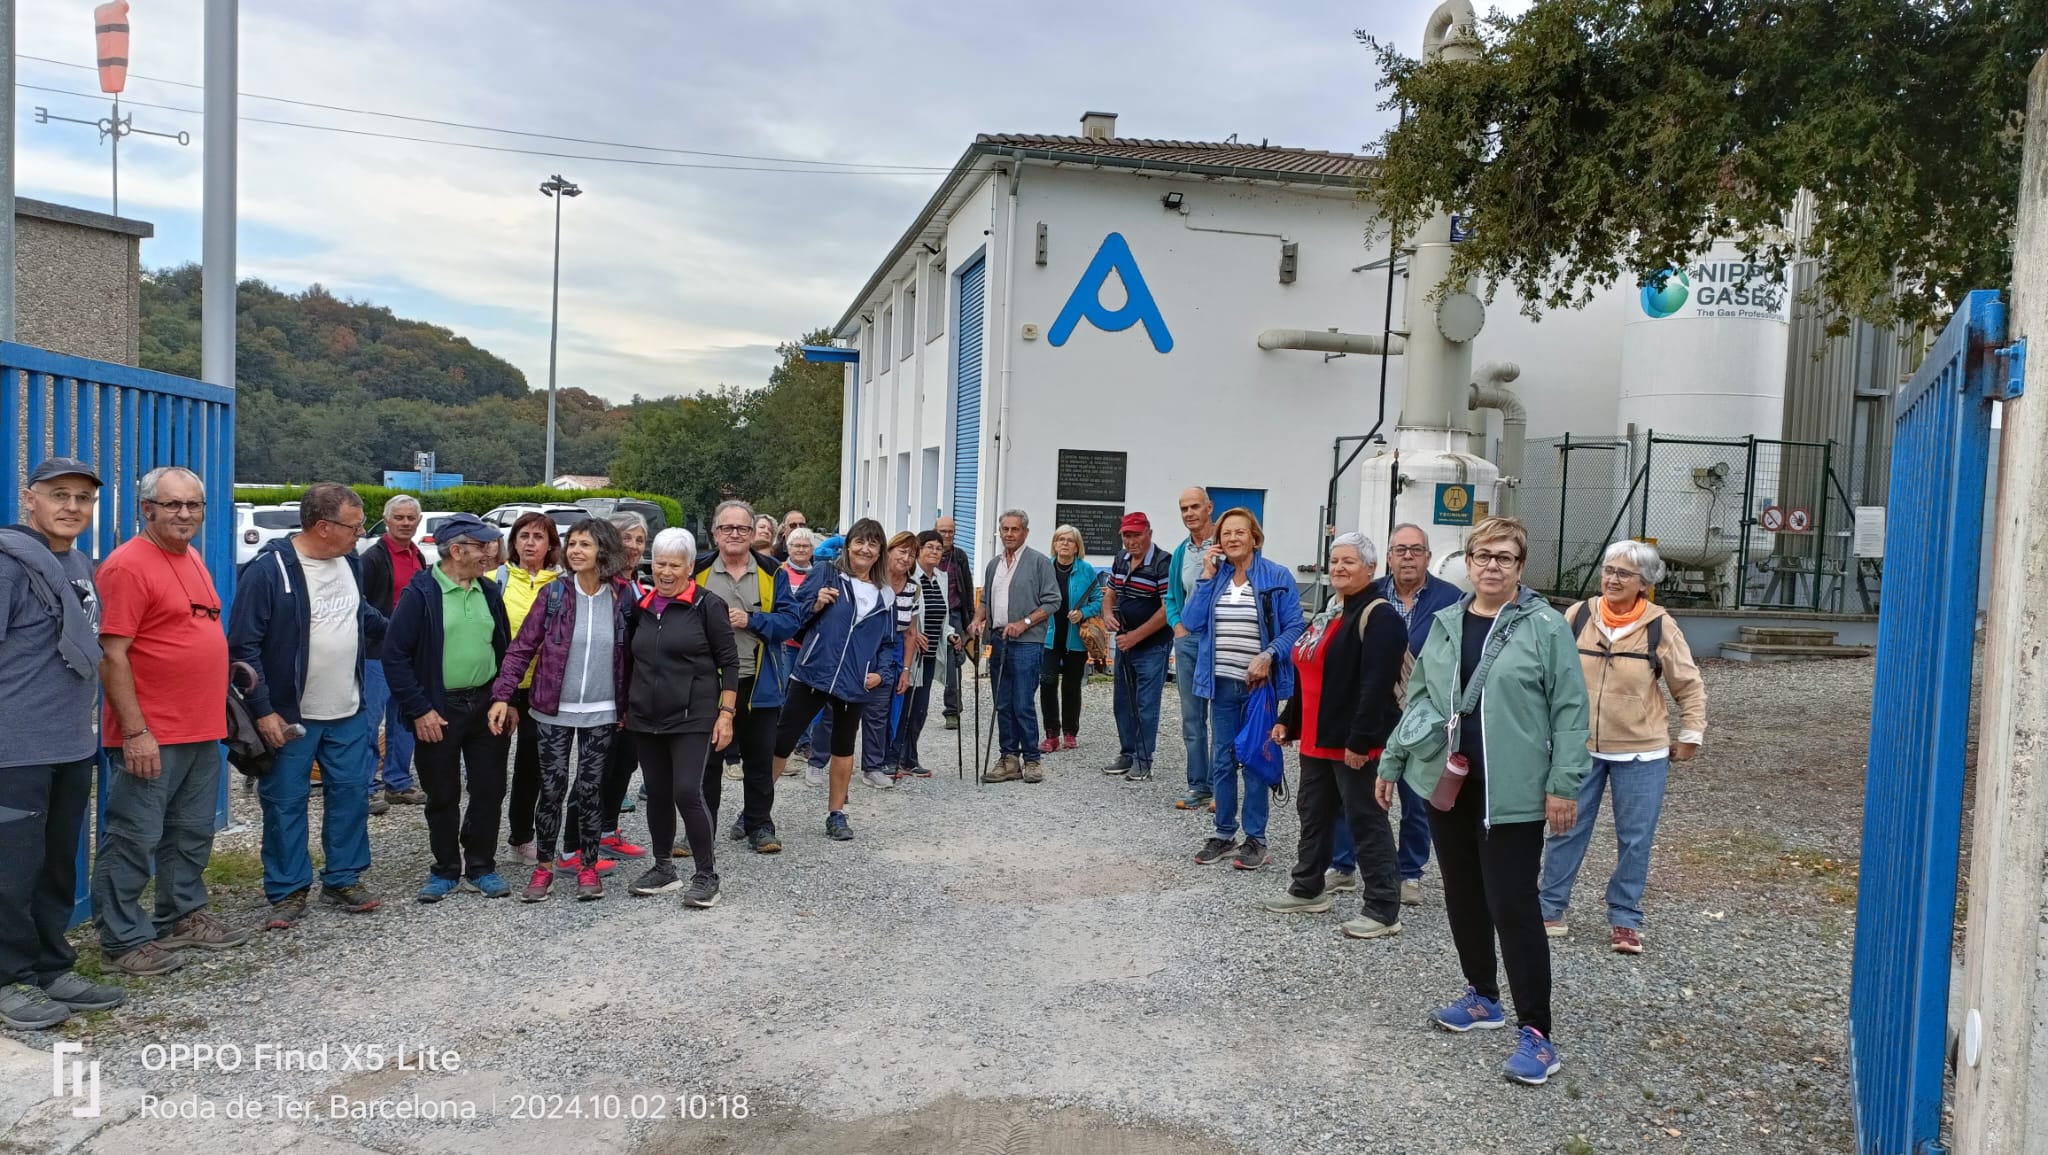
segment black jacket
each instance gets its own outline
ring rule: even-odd
[[[738,691],[739,659],[726,603],[699,584],[691,601],[672,600],[658,616],[650,609],[654,594],[643,598],[628,643],[631,654],[626,725],[633,731],[653,734],[708,733],[716,720],[720,691]]]
[[[1323,683],[1310,744],[1328,750],[1340,749],[1363,755],[1384,747],[1402,714],[1394,691],[1408,650],[1408,627],[1391,603],[1379,605],[1366,625],[1364,639],[1359,636],[1360,617],[1374,598],[1363,594],[1346,607],[1340,620],[1332,623],[1324,646]],[[1295,694],[1285,704],[1280,719],[1291,741],[1300,739],[1304,728],[1301,680],[1297,677]]]
[[[382,659],[389,688],[407,721],[414,721],[432,710],[447,719],[448,710],[443,672],[444,617],[441,591],[431,566],[419,572],[400,595],[385,636]],[[500,588],[489,577],[477,577],[494,623],[492,642],[495,666],[501,666],[512,635]]]
[[[374,545],[360,555],[360,577],[365,601],[387,619],[392,615],[399,591],[393,587],[394,573],[390,551],[385,538],[380,537]],[[364,656],[368,660],[380,660],[382,640],[380,636],[368,641]],[[429,568],[416,543],[411,547],[419,557],[421,570]]]

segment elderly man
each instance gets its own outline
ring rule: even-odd
[[[987,637],[1002,758],[983,781],[992,783],[1022,780],[1028,783],[1043,782],[1035,700],[1043,661],[1046,624],[1057,610],[1061,600],[1059,579],[1050,557],[1026,546],[1029,516],[1019,509],[1004,512],[998,522],[1003,551],[986,566],[986,600],[978,607],[969,631],[976,638]]]
[[[965,550],[956,545],[956,522],[951,516],[942,516],[933,525],[940,536],[944,550],[940,567],[948,582],[949,610],[952,616],[952,630],[957,635],[965,636],[974,606],[971,560]],[[965,657],[964,647],[957,645],[948,650],[943,707],[944,726],[949,730],[958,730],[963,706],[961,673]]]
[[[136,489],[144,531],[113,550],[96,576],[102,605],[100,674],[105,700],[100,737],[114,771],[108,784],[93,885],[94,916],[106,969],[137,975],[160,975],[184,965],[180,949],[222,950],[243,944],[249,933],[211,915],[204,873],[211,856],[216,805],[223,769],[228,651],[221,625],[221,600],[194,541],[204,527],[208,494],[198,475],[169,465],[145,472]],[[154,917],[140,901],[154,874]]]
[[[1172,557],[1154,544],[1151,524],[1146,514],[1135,511],[1123,517],[1120,527],[1123,548],[1114,562],[1106,590],[1102,616],[1115,632],[1114,712],[1120,740],[1120,754],[1104,771],[1108,774],[1125,774],[1127,784],[1150,783],[1167,661],[1171,643],[1164,598],[1173,578]]]
[[[796,529],[807,528],[807,519],[802,510],[790,509],[783,515],[773,554],[777,561],[786,561],[788,557],[788,542],[790,534]]]
[[[1204,555],[1216,539],[1213,504],[1204,488],[1192,487],[1179,494],[1178,509],[1188,536],[1171,554],[1171,577],[1165,600],[1168,623],[1173,632],[1173,660],[1186,756],[1188,793],[1175,803],[1178,809],[1213,809],[1209,702],[1194,693],[1194,675],[1199,659],[1201,637],[1191,634],[1181,621],[1181,614],[1200,577]]]
[[[697,582],[724,602],[738,650],[740,667],[732,746],[738,750],[743,771],[743,802],[735,831],[756,853],[773,854],[782,850],[771,815],[775,797],[774,740],[786,687],[787,643],[798,627],[791,587],[773,559],[749,549],[755,515],[746,501],[728,500],[716,507],[711,524],[717,553],[696,575]],[[704,783],[707,806],[716,824],[722,787],[715,765],[707,767]]]
[[[363,686],[375,762],[369,784],[373,814],[392,804],[424,805],[426,793],[417,787],[412,771],[414,737],[390,693],[381,658],[381,639],[366,640]],[[363,599],[385,619],[392,613],[398,595],[427,564],[415,540],[423,517],[420,503],[411,495],[397,494],[387,500],[382,511],[385,533],[360,557]],[[381,726],[383,741],[377,742]]]
[[[269,930],[290,930],[304,920],[313,879],[308,815],[313,761],[321,765],[323,863],[320,898],[324,904],[355,915],[377,909],[382,903],[360,880],[372,860],[368,824],[374,729],[381,712],[369,709],[366,654],[385,629],[385,618],[364,599],[355,546],[365,527],[365,508],[356,492],[335,482],[311,485],[300,497],[300,533],[268,543],[242,572],[228,630],[232,656],[258,671],[258,681],[245,697],[266,742],[279,751],[273,770],[257,782],[263,822],[262,855]]]
[[[510,731],[494,735],[488,723],[491,688],[511,639],[509,621],[498,586],[485,575],[498,566],[502,530],[470,514],[457,514],[441,523],[436,534],[441,559],[402,590],[385,638],[384,660],[391,689],[415,731],[417,767],[429,799],[425,807],[433,862],[430,876],[417,896],[421,903],[438,903],[460,888],[474,890],[489,898],[507,897],[511,889],[494,868],[505,790]],[[461,810],[465,783],[470,801],[466,814]]]
[[[90,527],[101,482],[89,463],[69,458],[50,458],[34,467],[21,497],[25,523],[0,529],[0,732],[8,737],[0,749],[0,1023],[15,1031],[54,1028],[76,1011],[112,1009],[125,1001],[122,989],[91,982],[73,971],[77,956],[65,936],[76,898],[78,856],[96,763],[97,741],[92,729],[101,655],[93,560],[75,543]]]

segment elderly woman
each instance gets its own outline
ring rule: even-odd
[[[1516,518],[1492,518],[1473,528],[1465,544],[1465,564],[1473,592],[1437,614],[1408,685],[1406,710],[1380,761],[1377,797],[1382,808],[1391,807],[1398,779],[1429,800],[1431,827],[1441,873],[1446,913],[1466,983],[1462,997],[1431,1013],[1436,1025],[1456,1033],[1505,1026],[1497,982],[1495,937],[1517,1010],[1519,1044],[1503,1068],[1509,1080],[1540,1085],[1561,1066],[1552,1035],[1550,958],[1537,889],[1545,826],[1559,835],[1575,826],[1577,793],[1587,770],[1587,694],[1570,628],[1539,594],[1520,584],[1528,548],[1527,528]]]
[[[538,732],[539,788],[533,819],[536,829],[535,868],[521,901],[540,902],[549,897],[560,833],[560,815],[573,777],[580,825],[570,835],[578,849],[577,898],[586,901],[604,897],[599,871],[601,790],[606,758],[620,713],[626,673],[625,644],[635,612],[635,598],[621,575],[624,559],[617,530],[607,521],[586,519],[571,527],[562,551],[570,577],[546,585],[507,649],[493,690],[489,721],[494,734],[529,722]],[[515,711],[514,700],[525,703],[525,711]]]
[[[895,759],[895,726],[899,699],[906,696],[912,684],[914,659],[923,640],[915,629],[919,587],[913,577],[917,565],[918,547],[916,535],[904,530],[890,538],[884,556],[885,572],[884,593],[891,598],[895,616],[893,645],[896,650],[898,674],[869,693],[862,712],[862,778],[869,786],[881,789],[892,788],[901,774]]]
[[[510,557],[491,575],[500,587],[512,631],[517,634],[542,590],[558,577],[560,558],[558,529],[547,515],[531,511],[517,518],[509,531]],[[517,720],[510,791],[509,840],[514,855],[527,865],[536,862],[535,812],[540,790],[538,733],[526,702],[534,679],[531,664],[523,671],[510,705]]]
[[[1040,714],[1046,734],[1039,748],[1043,754],[1077,747],[1088,654],[1081,632],[1081,623],[1100,614],[1103,603],[1100,574],[1085,558],[1085,543],[1076,526],[1060,525],[1052,532],[1051,547],[1061,602],[1045,633],[1046,653],[1039,680]]]
[[[792,529],[784,543],[789,553],[783,564],[790,574],[790,584],[793,589],[800,586],[809,578],[814,568],[813,563],[816,545],[816,538],[812,530],[805,526],[799,525]]]
[[[754,523],[754,535],[750,546],[754,552],[772,555],[779,535],[779,527],[775,519],[765,514],[756,516]]]
[[[648,823],[654,862],[629,891],[642,896],[671,892],[682,885],[672,857],[679,811],[696,869],[682,902],[688,907],[709,908],[719,901],[720,888],[715,866],[715,832],[703,785],[710,751],[723,749],[732,739],[739,678],[738,651],[727,604],[695,581],[696,542],[687,529],[669,528],[656,535],[652,548],[654,588],[640,598],[630,641],[630,672],[626,726],[632,732],[649,791]]]
[[[1641,955],[1642,898],[1672,760],[1689,761],[1701,745],[1706,724],[1706,695],[1699,669],[1675,620],[1646,595],[1664,576],[1665,566],[1653,545],[1626,539],[1609,545],[1603,558],[1601,598],[1578,603],[1567,612],[1591,702],[1591,767],[1577,793],[1577,822],[1567,833],[1549,836],[1543,861],[1541,900],[1546,932],[1554,938],[1568,933],[1564,915],[1598,815],[1603,792],[1611,788],[1618,859],[1606,891],[1611,949],[1620,954]],[[1668,710],[1660,680],[1681,708],[1677,741],[1671,741]]]
[[[1406,623],[1391,602],[1371,596],[1377,549],[1364,535],[1353,532],[1335,537],[1329,553],[1329,578],[1341,601],[1313,621],[1294,646],[1297,691],[1287,702],[1271,736],[1280,745],[1300,740],[1301,778],[1296,800],[1301,823],[1297,862],[1288,894],[1265,901],[1264,908],[1275,913],[1323,913],[1335,904],[1325,885],[1340,817],[1356,847],[1362,914],[1339,928],[1348,937],[1368,940],[1401,932],[1396,847],[1387,811],[1376,799],[1376,764],[1400,716],[1408,656]]]
[[[891,757],[898,776],[930,778],[933,772],[922,764],[917,746],[927,719],[933,685],[944,669],[937,659],[953,645],[947,576],[939,568],[946,552],[941,536],[932,529],[916,534],[917,559],[913,577],[917,592],[914,602],[913,638],[906,638],[907,652],[914,651],[898,680],[904,696]]]
[[[1295,694],[1292,651],[1305,625],[1293,574],[1261,554],[1265,535],[1251,511],[1234,507],[1217,520],[1217,541],[1206,550],[1199,579],[1182,612],[1181,625],[1201,641],[1192,683],[1196,694],[1210,703],[1213,730],[1212,765],[1216,832],[1194,856],[1200,866],[1231,858],[1236,869],[1261,870],[1271,859],[1265,842],[1270,803],[1269,788],[1243,772],[1234,744],[1253,691],[1271,680],[1281,701]],[[1242,783],[1242,844],[1238,840],[1240,779]]]

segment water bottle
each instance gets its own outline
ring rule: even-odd
[[[1462,753],[1453,753],[1447,757],[1444,770],[1430,798],[1430,804],[1437,810],[1447,812],[1452,809],[1469,774],[1470,767],[1468,759]]]

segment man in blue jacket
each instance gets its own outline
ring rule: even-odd
[[[1388,600],[1401,615],[1407,626],[1410,652],[1419,656],[1437,613],[1457,603],[1463,596],[1458,587],[1429,573],[1432,557],[1427,533],[1419,526],[1407,522],[1396,527],[1389,538],[1388,573],[1371,586],[1367,598]],[[1402,905],[1419,905],[1422,900],[1420,879],[1430,854],[1431,838],[1426,802],[1403,782],[1399,784],[1401,812],[1397,862]],[[1347,826],[1339,822],[1333,847],[1331,874],[1325,886],[1355,887],[1356,851]]]
[[[228,637],[231,661],[249,664],[259,679],[246,698],[264,739],[279,752],[273,770],[257,782],[264,819],[262,850],[271,929],[290,929],[304,917],[313,880],[308,819],[312,764],[317,757],[322,771],[324,864],[321,877],[321,901],[353,914],[374,910],[381,903],[359,880],[370,864],[368,782],[373,769],[372,722],[364,708],[363,661],[371,638],[382,636],[385,620],[363,598],[355,546],[364,528],[365,511],[359,496],[341,484],[320,482],[300,496],[301,532],[269,543],[243,571],[231,613]],[[298,737],[287,736],[290,726],[300,726]]]
[[[1182,614],[1198,580],[1204,555],[1215,539],[1214,506],[1205,489],[1193,486],[1179,494],[1178,509],[1189,536],[1173,550],[1165,602],[1168,625],[1172,631],[1173,662],[1186,758],[1187,793],[1175,803],[1178,810],[1214,809],[1211,762],[1213,753],[1210,732],[1210,703],[1194,692],[1194,672],[1199,660],[1200,640],[1182,623]]]

